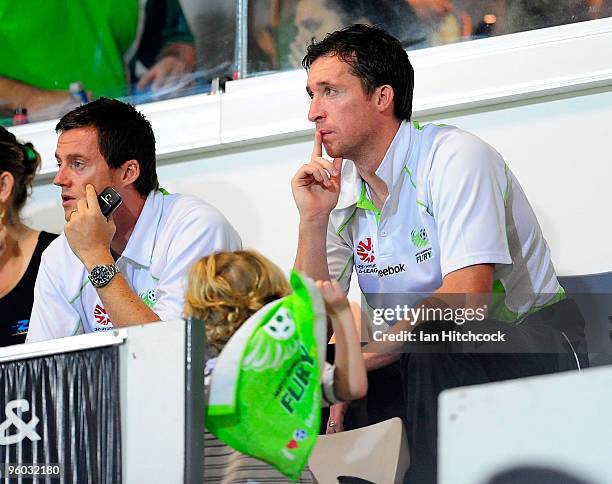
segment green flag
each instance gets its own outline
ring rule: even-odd
[[[321,388],[320,381],[325,359],[326,339],[326,318],[322,297],[313,282],[293,272],[290,279],[293,293],[264,307],[243,324],[227,343],[218,358],[212,373],[206,419],[207,429],[232,448],[267,462],[292,480],[298,480],[316,441],[320,425]]]

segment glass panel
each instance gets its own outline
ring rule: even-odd
[[[85,100],[102,96],[116,97],[138,104],[209,91],[213,77],[227,79],[298,68],[311,37],[321,39],[326,33],[356,22],[374,23],[382,26],[399,38],[408,50],[599,18],[612,15],[612,0],[249,0],[80,0],[76,2],[53,0],[45,2],[0,0],[0,124],[8,125],[59,117]],[[240,7],[246,10],[245,48],[236,42]]]
[[[234,69],[235,7],[233,1],[213,0],[81,0],[76,1],[52,0],[42,2],[34,0],[0,0],[0,124],[7,125],[57,118],[87,100],[103,96],[119,98],[138,104],[209,91],[212,78],[219,76],[231,76]]]
[[[354,23],[366,23],[379,25],[400,39],[405,48],[410,50],[589,20],[612,16],[612,0],[372,0],[250,0],[249,5],[249,43],[247,69],[250,76],[272,71],[294,69],[299,67],[306,48],[312,37],[321,40],[326,33]]]
[[[236,31],[237,0],[181,0],[182,5],[195,39],[196,50],[198,57],[198,65],[203,79],[211,80],[217,77],[224,78],[232,78],[236,69],[234,62]]]

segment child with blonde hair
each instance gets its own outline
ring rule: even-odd
[[[264,257],[253,251],[220,252],[203,258],[190,269],[185,299],[185,315],[205,321],[207,342],[207,377],[212,373],[216,358],[233,335],[251,316],[266,305],[291,293],[291,287],[280,269]],[[336,282],[318,281],[316,285],[325,303],[326,311],[336,337],[335,361],[333,366],[326,366],[322,383],[322,395],[327,404],[362,398],[367,390],[367,377],[351,310],[346,296]],[[206,431],[205,460],[205,482],[227,483],[242,479],[257,479],[257,483],[278,482],[283,476],[269,464],[241,454],[225,445],[210,433]],[[306,468],[298,482],[314,482],[310,473]]]

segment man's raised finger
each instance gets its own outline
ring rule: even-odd
[[[99,207],[99,204],[97,200],[97,194],[95,189],[92,184],[87,184],[85,188],[86,190],[86,201],[88,208],[92,208]]]
[[[320,133],[319,130],[315,130],[315,136],[312,154],[312,158],[318,157],[322,157],[322,138]]]

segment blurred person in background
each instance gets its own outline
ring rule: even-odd
[[[441,45],[458,42],[470,38],[473,31],[473,20],[470,14],[471,10],[468,4],[471,0],[405,0],[416,12],[421,23],[427,34],[427,46],[432,46]],[[473,2],[478,8],[485,4],[486,6],[497,2],[484,2],[476,0]]]
[[[299,0],[296,5],[294,22],[296,33],[287,53],[280,52],[281,60],[286,57],[290,66],[294,68],[299,68],[307,46],[313,38],[321,39],[328,33],[354,23],[361,23],[381,26],[398,38],[405,49],[417,46],[426,40],[426,36],[412,6],[403,0],[383,0],[376,2],[365,0]],[[430,0],[421,0],[422,4],[435,3]]]
[[[452,43],[460,41],[500,35],[562,25],[612,16],[612,2],[607,0],[493,0],[485,2],[478,0],[405,0],[415,11],[423,28],[427,32],[427,45],[434,46]]]
[[[42,253],[57,235],[35,230],[25,225],[20,218],[20,212],[26,201],[37,169],[40,163],[40,157],[31,144],[19,142],[12,133],[0,126],[0,347],[24,342],[27,333],[34,296],[34,285],[40,262]]]
[[[249,71],[261,73],[267,71],[295,69],[301,67],[301,60],[305,52],[305,46],[314,38],[321,39],[328,33],[354,23],[376,24],[384,27],[400,39],[405,48],[413,48],[424,45],[426,35],[412,6],[404,0],[382,0],[375,2],[364,0],[255,0],[249,3],[249,53],[248,57]],[[420,0],[423,4],[439,2],[437,0]]]
[[[612,0],[587,0],[589,15],[590,19],[597,19],[612,16]]]
[[[608,2],[604,0],[515,0],[506,2],[507,28],[509,32],[517,32],[549,27],[591,20],[603,16],[610,15]]]
[[[15,2],[0,0],[0,45],[0,116],[10,117],[17,108],[27,108],[30,121],[56,117],[83,103],[83,96],[70,91],[70,83],[80,82],[83,93],[91,98],[102,96],[119,97],[131,94],[130,85],[137,82],[135,90],[150,89],[154,92],[169,84],[175,84],[195,68],[196,58],[192,35],[187,24],[178,0],[115,0],[67,2],[37,2],[30,0]]]
[[[464,38],[478,38],[503,35],[507,34],[544,28],[608,17],[612,14],[612,2],[608,0],[561,0],[557,1],[545,0],[493,0],[489,2],[483,2],[479,0],[458,0],[455,11],[458,17],[464,20]]]

